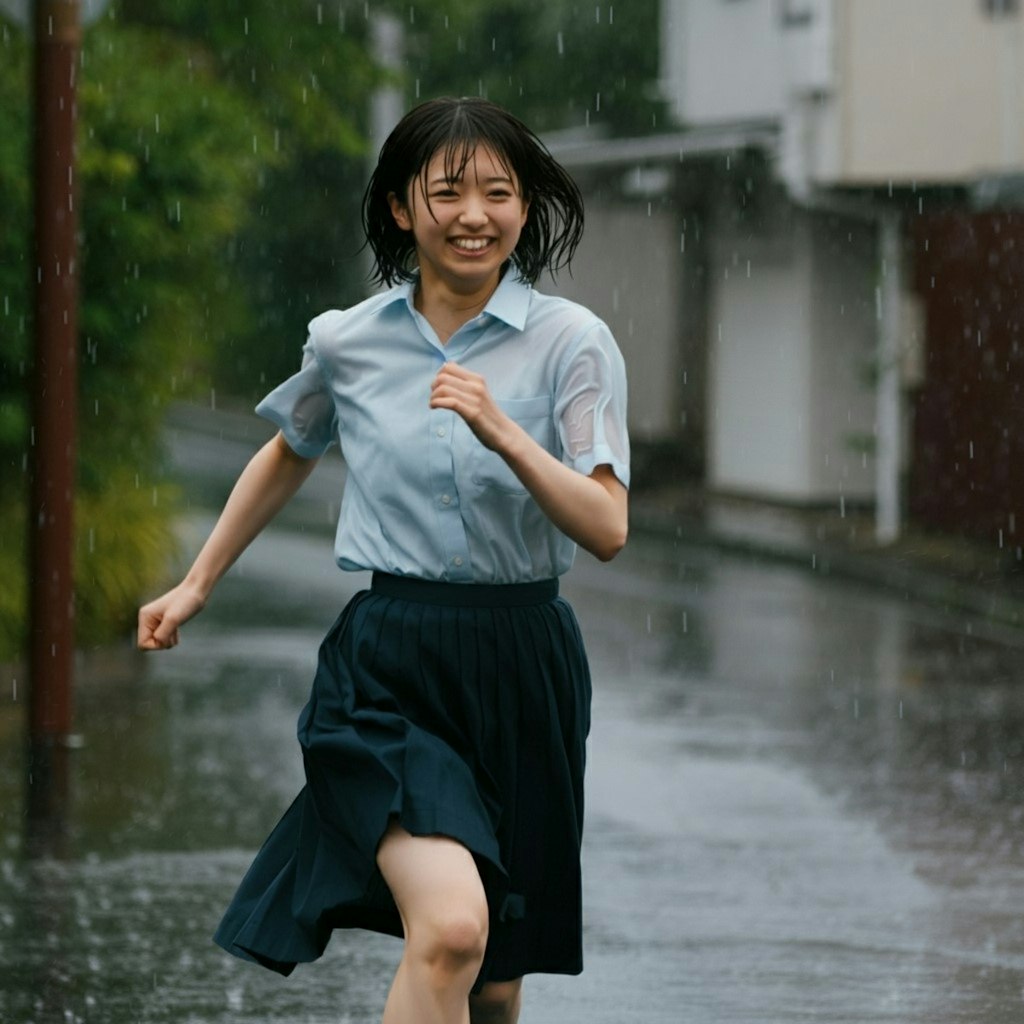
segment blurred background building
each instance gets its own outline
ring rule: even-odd
[[[658,474],[686,472],[714,489],[787,503],[875,503],[881,540],[894,536],[908,515],[917,523],[1019,545],[1015,512],[1024,497],[1024,480],[1014,470],[1024,452],[1020,395],[1024,221],[1015,208],[1024,194],[1024,29],[1016,0],[661,0],[660,87],[677,128],[636,139],[553,135],[551,148],[587,185],[591,221],[579,267],[564,290],[603,312],[623,344],[632,369],[633,430]]]

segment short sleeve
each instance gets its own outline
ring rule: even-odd
[[[626,378],[624,362],[612,335],[604,323],[598,322],[585,331],[569,354],[560,370],[556,388],[554,414],[563,450],[563,461],[585,475],[590,475],[598,465],[609,464],[621,484],[628,487],[630,480],[628,435],[626,421]]]
[[[323,374],[310,337],[303,349],[302,363],[299,372],[284,381],[259,402],[255,409],[256,413],[277,425],[291,448],[299,455],[306,458],[316,458],[322,455],[337,438],[337,416],[333,396]]]

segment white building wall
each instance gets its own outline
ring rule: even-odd
[[[798,195],[806,186],[959,183],[988,175],[1024,172],[1024,11],[994,17],[983,0],[663,0],[662,89],[678,122],[689,128],[762,118],[777,122],[781,128],[780,173]]]
[[[784,63],[781,56],[781,39],[777,27],[777,0],[662,0],[662,89],[671,106],[674,117],[687,127],[726,121],[740,121],[781,117],[784,106]]]
[[[864,501],[874,494],[874,462],[864,443],[873,437],[875,408],[871,373],[877,344],[877,326],[874,313],[875,233],[869,224],[791,209],[771,217],[771,224],[761,236],[721,229],[716,234],[709,332],[709,485],[717,490],[797,502]],[[728,220],[727,209],[718,220]]]
[[[629,386],[628,409],[631,435],[638,441],[659,441],[679,435],[680,350],[679,341],[680,284],[681,272],[679,236],[672,211],[649,209],[646,202],[603,203],[587,198],[585,235],[573,263],[573,275],[563,272],[558,276],[556,285],[542,284],[542,290],[553,291],[588,306],[609,325],[626,359]]]
[[[798,501],[808,498],[811,440],[809,423],[812,301],[809,267],[809,227],[805,216],[794,211],[772,238],[750,241],[749,234],[718,230],[714,241],[709,319],[708,482],[713,489]]]

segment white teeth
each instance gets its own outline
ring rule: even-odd
[[[453,242],[457,247],[473,251],[479,250],[485,247],[488,243],[490,239],[463,239],[454,239]]]

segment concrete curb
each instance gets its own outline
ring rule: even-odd
[[[828,540],[792,539],[715,527],[696,514],[661,510],[639,497],[631,506],[631,529],[637,533],[675,539],[746,557],[788,565],[824,577],[832,577],[868,585],[937,607],[946,613],[961,612],[970,617],[965,623],[966,632],[971,632],[973,618],[988,624],[1010,628],[1024,640],[1024,590],[993,572],[991,580],[966,580],[957,572],[944,572],[933,560],[917,559],[909,550],[865,550]]]

